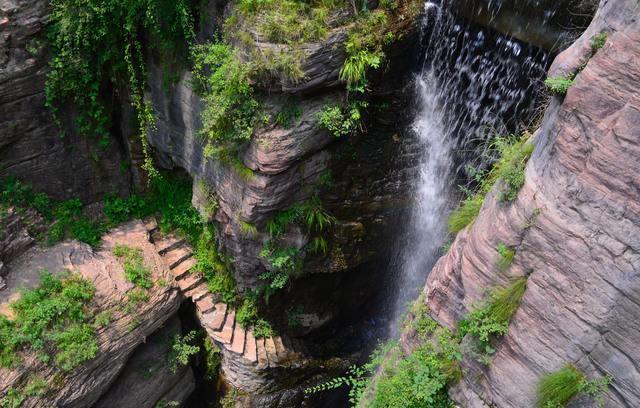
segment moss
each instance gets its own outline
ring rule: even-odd
[[[547,87],[551,93],[558,95],[563,96],[567,93],[569,88],[573,85],[574,81],[574,75],[570,75],[568,76],[560,76],[548,77],[544,82]]]

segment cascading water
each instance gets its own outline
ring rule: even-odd
[[[535,105],[536,90],[546,71],[548,56],[540,50],[499,34],[478,28],[455,17],[446,6],[426,2],[422,31],[423,57],[420,68],[415,78],[415,116],[410,130],[421,149],[416,175],[413,210],[403,235],[400,239],[391,267],[397,270],[394,276],[395,301],[390,306],[391,335],[397,335],[398,321],[409,301],[414,300],[423,287],[428,272],[436,261],[446,237],[447,218],[457,196],[454,186],[459,175],[464,180],[467,166],[477,166],[488,141],[494,136],[517,130],[519,118],[530,117]]]

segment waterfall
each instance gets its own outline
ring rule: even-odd
[[[411,300],[415,299],[423,287],[428,273],[440,255],[440,250],[447,237],[447,217],[459,197],[455,186],[467,178],[466,168],[485,162],[488,142],[495,136],[518,130],[519,119],[530,117],[535,105],[536,90],[545,74],[549,58],[543,51],[515,40],[465,22],[448,11],[448,7],[426,2],[421,36],[422,52],[414,83],[415,114],[408,133],[421,148],[415,176],[412,212],[397,245],[395,257],[391,267],[395,269],[393,303],[390,307],[391,335],[397,335],[399,320]]]

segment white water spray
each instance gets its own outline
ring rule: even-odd
[[[531,111],[534,105],[533,91],[539,78],[543,77],[548,57],[539,50],[528,48],[513,40],[499,35],[488,36],[484,31],[466,26],[445,10],[431,2],[426,2],[424,28],[422,41],[427,44],[423,66],[415,80],[416,111],[411,130],[421,148],[415,184],[413,209],[397,254],[396,293],[391,315],[391,336],[397,335],[399,319],[408,305],[423,288],[427,275],[440,254],[440,250],[447,235],[447,217],[454,204],[456,177],[462,165],[472,163],[482,151],[483,142],[513,126],[514,118]],[[465,154],[470,150],[475,150],[474,154]]]

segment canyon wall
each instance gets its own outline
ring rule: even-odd
[[[550,69],[550,76],[579,72],[565,97],[553,96],[540,126],[533,136],[535,150],[527,166],[524,185],[513,203],[500,203],[494,191],[489,193],[475,222],[457,235],[448,253],[440,259],[429,275],[425,290],[425,297],[431,316],[443,325],[453,328],[486,294],[488,289],[505,284],[515,277],[529,275],[526,292],[505,336],[499,340],[490,365],[484,366],[467,355],[462,363],[465,374],[461,381],[450,389],[450,396],[463,407],[530,407],[535,405],[537,381],[545,374],[572,363],[590,378],[611,375],[613,379],[605,395],[607,407],[640,406],[640,371],[637,366],[640,334],[637,318],[640,313],[640,240],[640,127],[640,101],[637,85],[640,81],[640,9],[636,0],[604,0],[591,25],[573,46],[559,55]],[[514,262],[508,272],[500,272],[496,265],[499,255],[496,248],[501,242],[516,249]],[[591,38],[602,32],[609,33],[606,45],[592,56]],[[570,406],[595,406],[594,400],[582,397]],[[410,345],[409,336],[405,332],[405,345]]]

